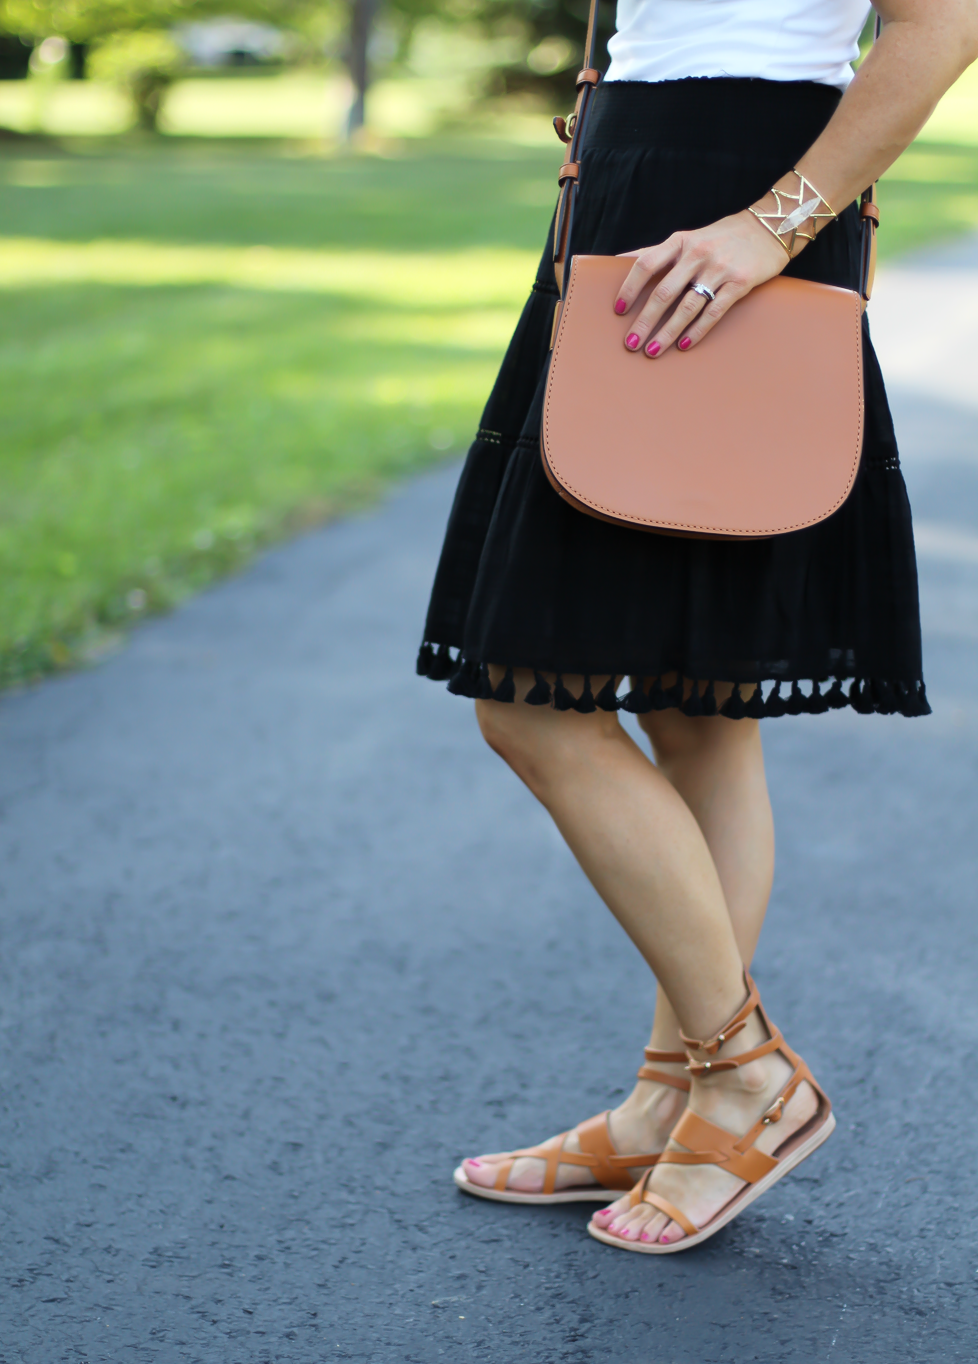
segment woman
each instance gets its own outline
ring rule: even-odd
[[[748,543],[680,539],[605,524],[568,506],[547,483],[539,456],[540,415],[556,289],[550,243],[463,471],[432,595],[418,670],[475,699],[482,734],[545,805],[588,877],[652,969],[660,986],[646,1065],[626,1102],[535,1148],[465,1160],[455,1180],[467,1192],[521,1203],[600,1199],[631,1189],[591,1220],[590,1233],[621,1248],[668,1254],[704,1240],[824,1141],[834,1125],[828,1100],[810,1072],[765,1016],[746,971],[762,927],[773,876],[773,833],[758,719],[851,705],[859,713],[926,714],[912,528],[885,392],[867,331],[864,335],[865,439],[856,488],[839,511],[812,529]],[[738,299],[779,272],[855,289],[858,277],[858,197],[908,146],[941,95],[978,53],[977,0],[881,0],[882,35],[854,78],[850,64],[869,10],[866,0],[620,0],[610,68],[596,94],[583,155],[573,250],[634,259],[615,309],[622,317],[622,344],[655,362],[670,346],[692,349]],[[637,713],[655,756],[650,762],[618,723],[619,707]],[[641,310],[634,306],[647,280],[665,274]],[[784,215],[804,203],[808,216],[783,230]]]

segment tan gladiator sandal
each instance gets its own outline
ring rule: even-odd
[[[668,1244],[632,1242],[612,1235],[590,1222],[587,1229],[594,1238],[618,1248],[648,1254],[667,1254],[691,1248],[712,1236],[811,1154],[829,1137],[836,1126],[830,1102],[805,1062],[787,1046],[780,1031],[771,1025],[753,981],[747,975],[748,1001],[716,1036],[704,1042],[682,1036],[686,1046],[715,1056],[724,1042],[742,1030],[749,1015],[757,1010],[769,1034],[768,1040],[751,1050],[729,1058],[701,1061],[689,1056],[687,1069],[695,1076],[731,1070],[777,1050],[795,1069],[771,1106],[745,1135],[739,1137],[686,1109],[670,1136],[686,1150],[662,1152],[656,1163],[714,1164],[745,1181],[744,1187],[702,1227],[697,1227],[681,1210],[647,1187],[652,1168],[648,1169],[631,1193],[630,1207],[646,1202],[676,1222],[687,1233],[684,1239]],[[818,1112],[770,1156],[756,1149],[754,1143],[765,1128],[780,1121],[786,1105],[804,1081],[808,1081],[819,1100]]]
[[[564,1132],[548,1146],[540,1146],[514,1151],[498,1165],[493,1187],[476,1185],[468,1179],[461,1164],[452,1175],[456,1185],[465,1192],[490,1200],[529,1205],[544,1205],[586,1201],[606,1201],[633,1187],[634,1180],[628,1171],[653,1167],[662,1153],[619,1155],[613,1143],[608,1122],[608,1110],[581,1123],[572,1130],[578,1137],[580,1152],[565,1151],[562,1146],[571,1131]],[[685,1052],[667,1052],[645,1047],[646,1062],[637,1073],[638,1078],[656,1081],[687,1093],[691,1086],[689,1079],[660,1071],[653,1063],[685,1063],[688,1059]],[[534,1193],[509,1190],[506,1186],[515,1161],[521,1157],[531,1157],[547,1161],[542,1192]],[[579,1166],[591,1170],[596,1183],[555,1190],[558,1166],[562,1164]]]

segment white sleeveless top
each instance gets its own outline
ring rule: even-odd
[[[607,46],[612,59],[605,79],[611,81],[659,81],[689,77],[757,77],[778,81],[810,80],[844,89],[853,77],[851,62],[858,56],[858,38],[870,10],[869,0],[617,0],[617,31]]]

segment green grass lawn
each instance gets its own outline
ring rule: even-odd
[[[0,244],[0,404],[5,417],[0,472],[0,671],[7,682],[43,673],[101,648],[112,631],[153,609],[162,609],[243,560],[258,545],[372,496],[383,482],[466,444],[532,275],[550,209],[552,173],[560,153],[486,143],[479,148],[422,146],[397,158],[298,158],[258,149],[160,144],[88,153],[9,156],[0,163],[4,239]]]
[[[287,144],[172,139],[8,144],[0,162],[2,328],[0,334],[0,682],[27,680],[97,653],[127,624],[171,604],[244,561],[256,547],[374,496],[383,483],[467,444],[532,274],[551,210],[560,147],[472,137],[402,141],[386,156],[302,156]],[[882,185],[882,257],[978,223],[978,145],[919,142]]]

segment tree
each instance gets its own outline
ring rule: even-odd
[[[400,25],[405,47],[414,26],[423,18],[436,17],[446,22],[480,26],[487,34],[517,29],[525,36],[527,59],[500,67],[494,74],[493,89],[498,94],[527,90],[543,92],[551,99],[573,100],[574,76],[581,63],[589,0],[0,0],[0,29],[36,40],[57,34],[76,44],[97,44],[110,36],[141,31],[162,33],[176,24],[228,12],[259,20],[321,39],[342,17],[349,36],[344,54],[355,91],[346,127],[351,135],[363,126],[370,76],[369,63],[370,39],[382,2],[387,13]],[[612,30],[612,7],[606,4],[599,13],[599,63],[606,59],[605,43]]]
[[[347,121],[347,135],[352,136],[363,127],[365,120],[365,103],[369,82],[369,45],[373,26],[379,6],[378,0],[351,0],[351,11],[348,65],[354,89],[354,95]]]
[[[475,0],[471,16],[490,33],[518,23],[526,36],[527,57],[524,61],[498,68],[494,76],[497,94],[528,90],[573,101],[576,74],[582,64],[589,9],[588,0]],[[606,43],[614,31],[614,9],[609,3],[599,7],[596,62],[604,70],[608,61]]]
[[[304,30],[331,6],[314,0],[0,0],[0,27],[8,32],[39,38],[57,34],[73,42],[86,43],[112,35],[142,30],[165,31],[176,24],[229,13],[262,20],[283,27]],[[335,9],[342,0],[332,0]]]
[[[96,48],[89,64],[92,75],[122,88],[131,99],[139,127],[146,131],[156,131],[163,95],[180,73],[184,61],[183,54],[167,32],[141,29],[127,33],[115,34]]]

